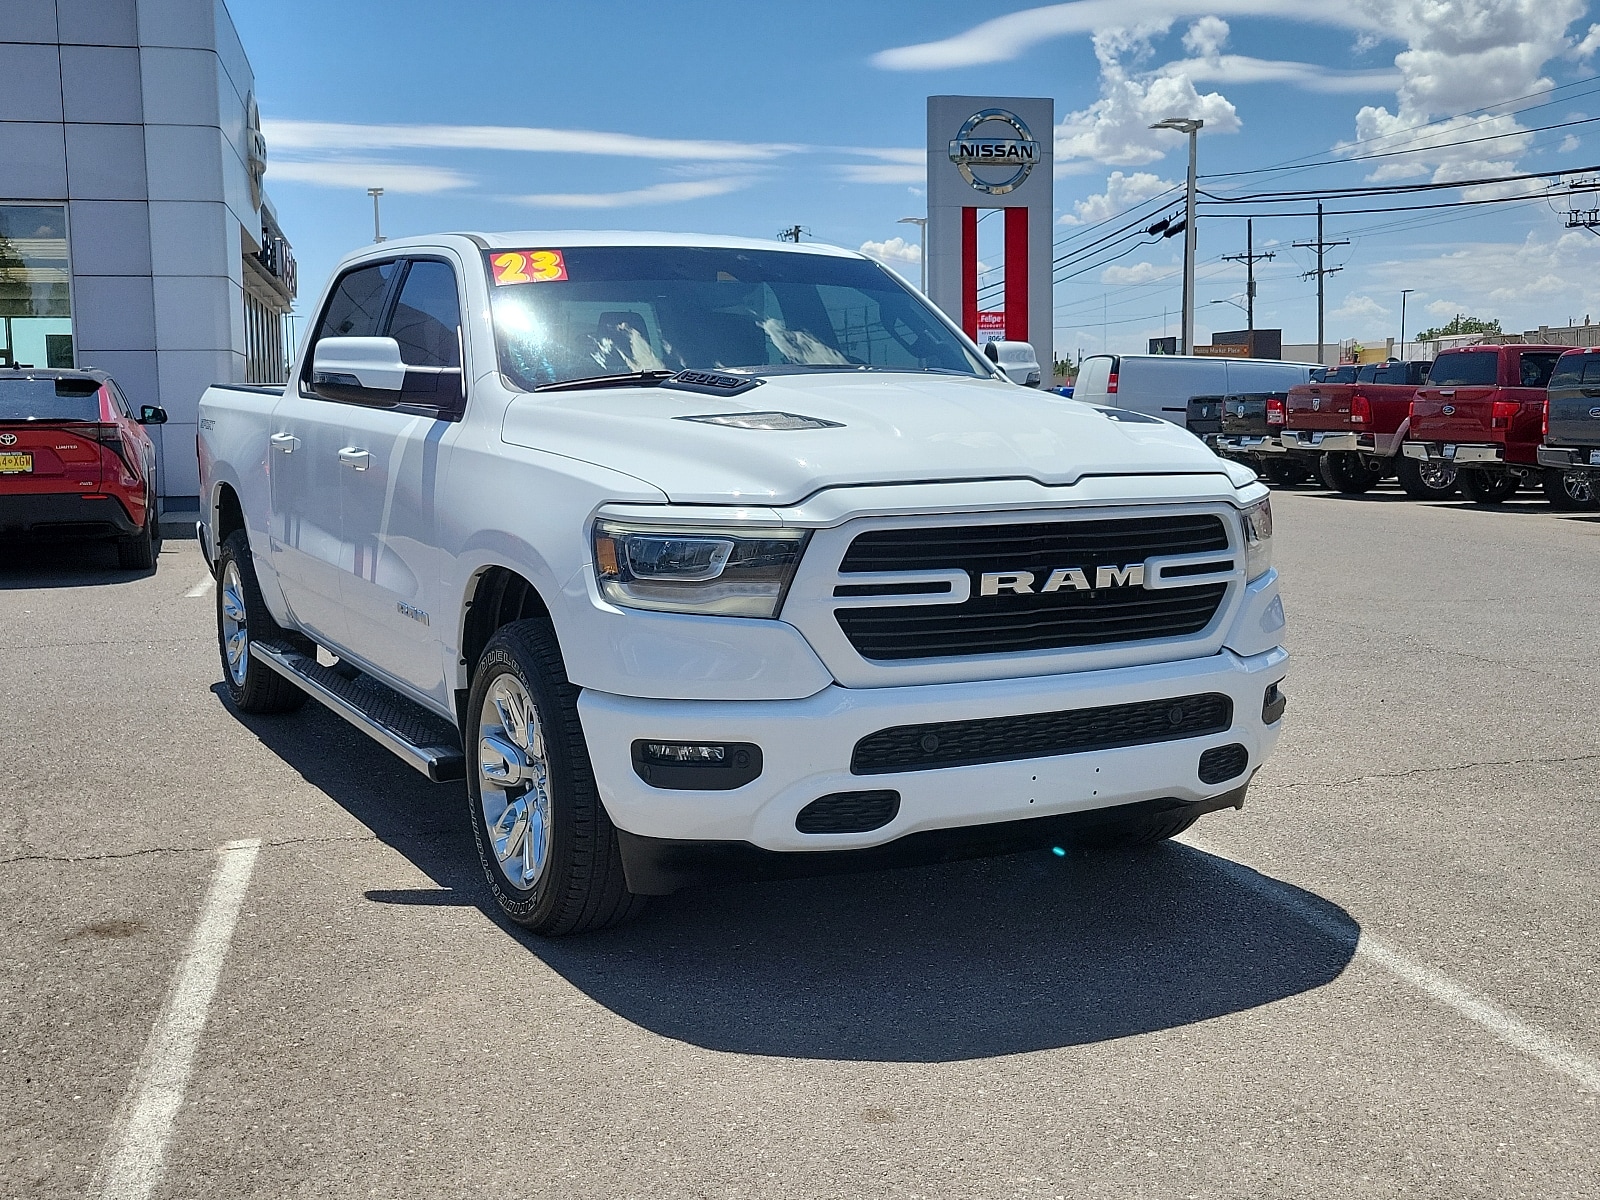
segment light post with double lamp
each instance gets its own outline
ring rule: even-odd
[[[381,187],[374,187],[366,190],[373,200],[374,228],[374,243],[380,243],[385,240],[381,232],[379,206],[379,199],[385,190]]]
[[[1185,247],[1183,281],[1183,355],[1193,354],[1194,324],[1194,294],[1196,247],[1196,222],[1197,135],[1204,122],[1199,118],[1171,117],[1150,126],[1151,129],[1167,129],[1187,134],[1189,148],[1184,231]]]
[[[899,219],[896,223],[909,223],[919,227],[920,290],[925,294],[927,289],[927,261],[926,228],[928,221],[928,217],[907,217]]]

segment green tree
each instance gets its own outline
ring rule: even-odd
[[[1447,336],[1473,334],[1500,334],[1502,330],[1498,320],[1487,321],[1458,313],[1445,326],[1428,329],[1416,335],[1416,341],[1430,341]]]

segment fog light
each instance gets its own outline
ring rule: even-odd
[[[1269,725],[1274,724],[1282,718],[1286,707],[1286,697],[1281,691],[1277,683],[1272,683],[1265,689],[1262,714],[1263,723]]]
[[[761,774],[763,763],[761,749],[752,743],[682,742],[639,740],[632,743],[631,756],[636,775],[653,787],[675,790],[731,790],[750,782]]]

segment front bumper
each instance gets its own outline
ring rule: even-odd
[[[1579,448],[1540,446],[1537,451],[1537,461],[1540,466],[1568,470],[1600,470],[1600,448]]]
[[[102,538],[137,534],[140,528],[115,496],[108,494],[89,496],[73,493],[28,493],[0,494],[0,537],[31,536]]]
[[[1340,451],[1356,451],[1364,448],[1360,444],[1360,435],[1355,432],[1331,431],[1310,431],[1297,430],[1284,432],[1280,439],[1283,450],[1317,453]]]
[[[1505,465],[1505,451],[1503,446],[1488,444],[1469,444],[1414,441],[1407,441],[1402,446],[1402,453],[1405,457],[1420,461],[1450,464],[1459,466],[1474,465]]]
[[[1202,659],[1021,679],[857,689],[832,686],[807,699],[753,702],[652,700],[583,691],[579,710],[601,796],[617,829],[639,837],[679,841],[745,843],[760,850],[784,853],[863,849],[934,830],[956,830],[1146,802],[1207,803],[1241,788],[1275,746],[1282,720],[1263,720],[1265,689],[1285,678],[1289,654],[1277,647],[1248,657],[1226,650]],[[1232,726],[1223,731],[1156,743],[979,764],[861,774],[850,771],[857,742],[871,734],[902,725],[988,719],[1162,700],[1215,691],[1232,699]],[[630,746],[637,740],[752,743],[760,748],[764,766],[757,779],[733,790],[693,791],[651,787],[635,771]],[[801,810],[821,797],[883,788],[900,793],[894,818],[867,833],[801,833],[796,823]],[[1208,748],[1243,745],[1248,757],[1235,775],[1208,785],[1199,778],[1199,758]]]

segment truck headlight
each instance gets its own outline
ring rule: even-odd
[[[1244,535],[1247,581],[1253,581],[1270,570],[1272,558],[1271,550],[1273,526],[1270,498],[1265,498],[1240,511]]]
[[[756,531],[721,528],[670,529],[602,520],[596,522],[593,535],[595,567],[601,595],[616,605],[649,610],[728,616],[772,618],[776,615],[798,564],[810,531],[786,529]]]

